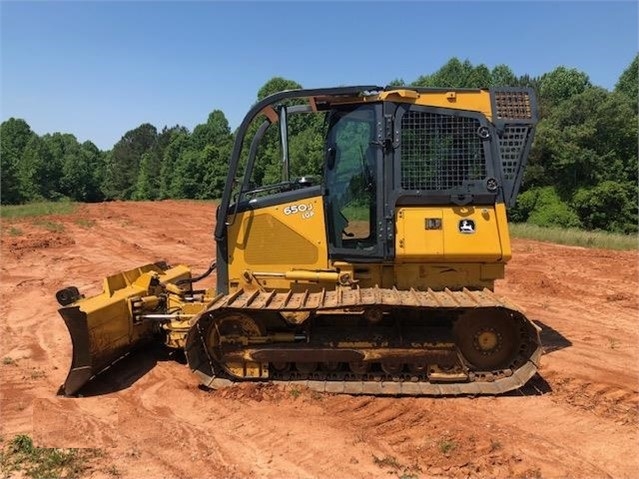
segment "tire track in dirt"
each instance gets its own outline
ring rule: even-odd
[[[590,412],[604,419],[612,420],[617,424],[639,427],[639,393],[635,390],[621,388],[611,385],[600,384],[578,378],[568,377],[551,372],[545,376],[553,388],[552,401],[558,404],[567,404],[578,410]]]
[[[521,405],[515,401],[500,401],[500,407],[494,410],[495,420],[503,427],[507,427],[514,437],[523,436],[526,440],[520,442],[526,449],[526,454],[553,458],[552,468],[565,468],[565,476],[580,477],[635,477],[635,468],[632,464],[637,460],[637,442],[639,438],[636,428],[628,426],[622,426],[606,420],[594,420],[588,412],[571,410],[562,403],[555,403],[553,394],[536,398],[535,405],[525,411],[525,417],[522,417]],[[558,474],[542,469],[544,477]],[[589,441],[591,437],[596,437],[598,441]],[[514,434],[517,429],[521,434]]]
[[[80,401],[74,401],[68,398],[60,397],[54,398],[49,397],[34,399],[33,414],[34,430],[33,434],[34,444],[40,447],[113,448],[117,445],[118,430],[117,417],[118,417],[117,398],[85,398]],[[83,432],[80,436],[77,431]]]

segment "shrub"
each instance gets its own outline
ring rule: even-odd
[[[592,188],[581,188],[573,195],[572,204],[579,216],[584,226],[589,229],[597,229],[625,233],[637,233],[637,213],[636,192],[631,185],[610,181],[605,181]]]
[[[525,192],[520,195],[516,204],[510,211],[510,217],[513,222],[528,222],[535,225],[540,226],[581,227],[581,222],[576,212],[567,204],[561,200],[554,187],[545,187],[541,188],[534,188]]]

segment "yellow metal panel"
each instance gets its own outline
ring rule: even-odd
[[[315,264],[318,258],[318,248],[302,234],[296,231],[277,217],[269,214],[258,214],[243,219],[247,236],[244,239],[245,246],[244,253],[244,258],[247,264],[252,266],[264,264],[267,257],[271,264],[286,265],[296,264],[300,265]]]
[[[420,290],[430,288],[434,290],[441,290],[445,288],[456,290],[464,288],[479,289],[487,288],[492,289],[494,285],[494,279],[503,277],[503,264],[462,263],[454,262],[430,263],[414,263],[404,263],[395,265],[395,275],[394,286],[401,290],[413,288]]]
[[[363,103],[370,103],[380,101],[391,101],[401,103],[410,103],[422,106],[426,106],[474,111],[482,113],[487,117],[489,121],[492,121],[492,112],[490,94],[489,90],[456,90],[454,89],[417,92],[409,89],[399,89],[387,91],[374,95],[359,97],[350,97],[336,98],[330,103],[333,105]]]
[[[233,224],[228,227],[229,255],[229,283],[237,283],[245,270],[275,273],[284,273],[293,269],[316,270],[324,270],[328,268],[328,259],[326,233],[322,197],[319,196],[292,202],[239,213]],[[279,288],[290,287],[291,279],[266,279],[269,287]]]
[[[381,93],[378,97],[382,100],[411,103],[422,106],[428,106],[455,109],[476,111],[482,113],[490,120],[492,119],[492,113],[490,95],[488,90],[457,91],[452,89],[449,91],[417,92],[404,90],[395,90]]]
[[[481,264],[481,280],[492,281],[496,279],[503,279],[504,277],[505,267],[504,263],[494,263],[490,264]]]
[[[434,261],[489,262],[502,261],[502,238],[503,234],[498,226],[497,213],[494,206],[476,206],[450,207],[421,207],[399,208],[396,213],[397,223],[396,254],[398,262]],[[441,229],[426,229],[427,220],[441,218]]]
[[[495,214],[498,227],[502,253],[502,259],[505,261],[509,261],[512,256],[511,245],[509,231],[505,205],[502,203],[495,204]]]
[[[490,261],[500,260],[502,255],[498,228],[494,206],[467,206],[465,207],[455,207],[444,210],[446,214],[443,222],[445,251],[444,258],[448,260],[469,261],[469,260]],[[473,233],[466,233],[460,232],[464,220],[472,220],[475,224]]]
[[[397,239],[397,253],[398,257],[402,256],[411,257],[418,257],[422,259],[442,259],[444,252],[444,238],[442,229],[426,229],[426,224],[429,219],[434,220],[443,220],[443,213],[442,209],[432,208],[419,208],[402,208],[397,211],[398,234]]]

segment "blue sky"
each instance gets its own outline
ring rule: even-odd
[[[210,111],[221,108],[234,129],[255,99],[258,89],[272,76],[284,76],[310,88],[352,84],[385,84],[398,77],[408,82],[438,69],[453,56],[492,67],[504,62],[517,74],[540,75],[562,65],[586,71],[593,83],[611,89],[637,52],[637,2],[361,2],[57,2],[5,2],[0,3],[1,27],[1,118],[23,117],[38,134],[57,131],[72,133],[81,141],[90,140],[103,149],[110,149],[125,132],[147,121],[157,126],[180,124],[190,128],[205,121]]]

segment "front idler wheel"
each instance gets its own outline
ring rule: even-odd
[[[225,354],[246,347],[249,341],[249,338],[263,336],[264,332],[263,327],[255,320],[246,314],[233,312],[218,318],[215,317],[208,330],[206,345],[212,357],[233,375],[237,371],[231,371],[226,363]],[[234,365],[232,369],[237,369],[238,365]]]
[[[514,361],[519,350],[520,336],[518,332],[518,323],[508,312],[499,310],[489,312],[473,311],[462,315],[455,323],[453,330],[459,350],[464,359],[477,371],[490,371],[507,368]]]

